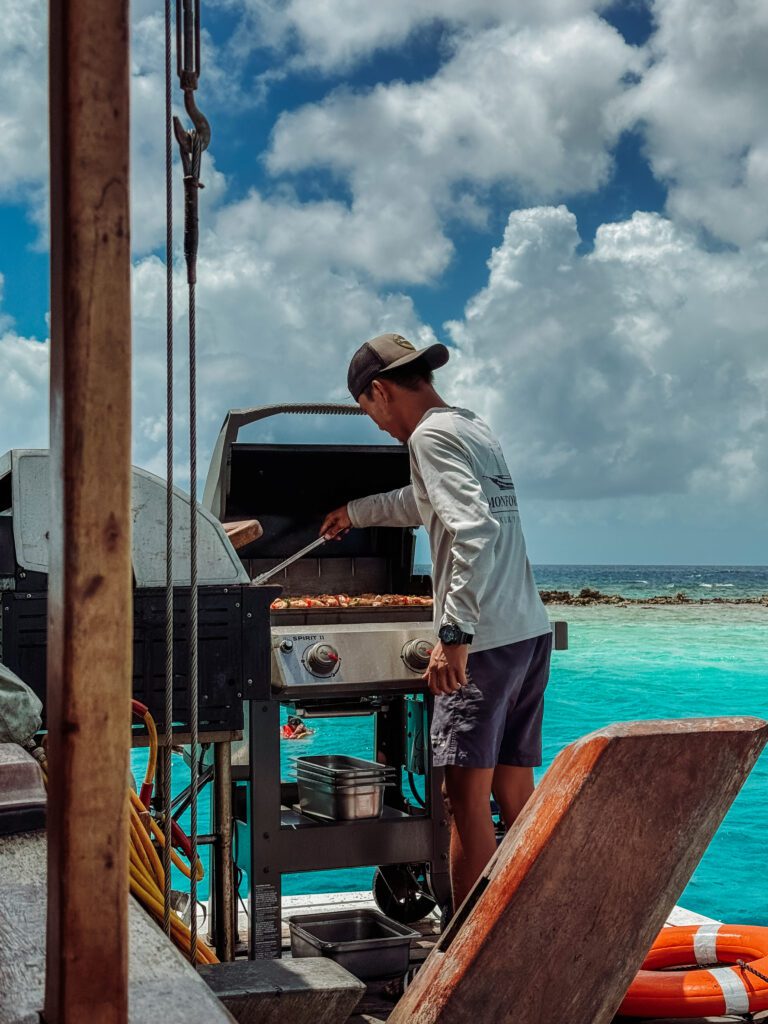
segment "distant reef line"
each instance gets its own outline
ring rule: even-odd
[[[609,605],[625,607],[632,605],[760,605],[768,607],[768,594],[749,597],[722,597],[692,598],[684,590],[671,595],[659,595],[641,598],[605,593],[589,587],[585,587],[576,593],[566,590],[541,590],[540,595],[545,604],[581,606]]]

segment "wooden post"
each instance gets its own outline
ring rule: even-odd
[[[131,350],[129,208],[129,29],[127,0],[51,0],[50,13],[51,268],[51,494],[48,650],[48,694],[49,764],[47,958],[45,1016],[49,1024],[122,1024],[127,1020],[128,896],[128,838],[127,775],[129,762],[132,616],[130,540],[130,483]]]

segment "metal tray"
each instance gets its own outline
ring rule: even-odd
[[[302,813],[327,820],[338,821],[347,821],[378,818],[382,816],[385,784],[365,782],[359,785],[349,784],[336,785],[318,780],[309,780],[299,777],[298,783],[299,806]]]
[[[336,782],[343,783],[355,783],[362,778],[374,776],[378,778],[391,777],[394,773],[393,767],[381,764],[377,762],[353,757],[347,755],[330,754],[326,755],[296,756],[295,763],[297,774],[305,771],[318,776],[324,776]]]
[[[361,909],[335,913],[297,916],[288,919],[293,957],[325,956],[334,960],[361,980],[387,980],[400,977],[406,973],[409,966],[411,941],[419,937],[419,933],[373,910]]]
[[[395,776],[393,771],[358,771],[347,773],[331,774],[313,766],[301,765],[295,765],[295,777],[311,780],[315,780],[338,786],[351,786],[368,783],[384,783],[388,785],[394,784]]]
[[[394,781],[390,781],[381,777],[362,777],[353,782],[339,782],[309,773],[299,772],[296,776],[296,783],[300,781],[308,786],[314,786],[329,792],[341,792],[355,790],[368,789],[374,787],[387,787],[395,785]]]

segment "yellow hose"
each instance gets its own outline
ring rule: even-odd
[[[142,904],[149,913],[161,924],[163,920],[163,908],[162,895],[159,890],[144,879],[131,872],[130,877],[131,892]],[[173,910],[171,916],[171,937],[175,944],[190,958],[191,939],[189,929]],[[197,963],[219,963],[214,953],[204,942],[198,939],[197,948]]]
[[[132,821],[129,821],[130,828],[131,850],[136,852],[147,871],[151,871],[151,864],[149,858],[140,841],[138,830]]]
[[[131,835],[131,842],[129,846],[129,858],[131,866],[135,866],[137,871],[147,876],[147,878],[152,878],[151,870],[147,862],[143,859],[134,839],[133,835]]]
[[[149,822],[150,828],[155,839],[162,849],[165,844],[164,832],[153,818],[149,817]],[[186,877],[190,877],[191,869],[180,857],[175,850],[171,849],[171,858],[176,867],[184,873]],[[138,797],[135,793],[131,792],[132,810],[135,808],[139,815],[146,810]],[[204,869],[202,863],[198,857],[196,864],[196,871],[198,882],[204,877]]]
[[[130,804],[129,884],[130,891],[152,917],[162,926],[164,914],[164,870],[152,836],[162,849],[164,845],[164,834],[134,791],[129,788]],[[187,958],[191,960],[191,932],[175,911],[171,908],[170,920],[172,941]],[[156,769],[158,744],[157,730],[152,715],[148,711],[144,717],[149,737],[149,757],[145,779],[145,785],[153,782]],[[196,963],[213,964],[219,962],[213,950],[198,937],[196,947]],[[172,848],[171,861],[189,878],[191,869]],[[46,788],[49,774],[47,761],[39,760]],[[196,864],[196,872],[198,880],[202,879],[204,872],[203,866],[198,857]]]
[[[131,892],[162,926],[164,913],[164,868],[151,837],[163,848],[165,844],[164,832],[151,816],[139,797],[133,790],[129,790],[130,806],[131,840],[129,870]],[[187,958],[191,960],[191,938],[190,931],[174,910],[170,910],[171,939]],[[145,784],[153,783],[156,769],[158,745],[157,730],[152,716],[148,711],[144,717],[149,739],[149,756],[145,779]],[[206,943],[198,937],[196,962],[210,964],[219,962],[214,953]],[[174,865],[189,878],[192,870],[171,848],[171,859]],[[203,866],[198,857],[195,867],[198,880],[202,879],[204,872]]]
[[[161,889],[163,888],[165,876],[163,867],[158,854],[151,840],[149,833],[145,827],[144,823],[140,817],[136,812],[135,807],[130,808],[131,819],[137,831],[141,847],[148,858],[150,863],[153,876],[156,878]]]
[[[145,773],[145,783],[153,782],[156,770],[158,747],[158,736],[156,726],[153,718],[151,714],[147,712],[144,719],[148,734],[149,740],[149,756],[147,766]]]

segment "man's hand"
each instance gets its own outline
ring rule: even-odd
[[[352,528],[352,524],[348,514],[347,505],[343,505],[330,513],[326,516],[320,529],[319,534],[327,539],[339,539]]]
[[[431,654],[429,667],[422,678],[428,681],[429,689],[433,695],[449,694],[457,691],[467,683],[466,669],[469,650],[469,645],[465,644],[445,646],[438,640]]]

